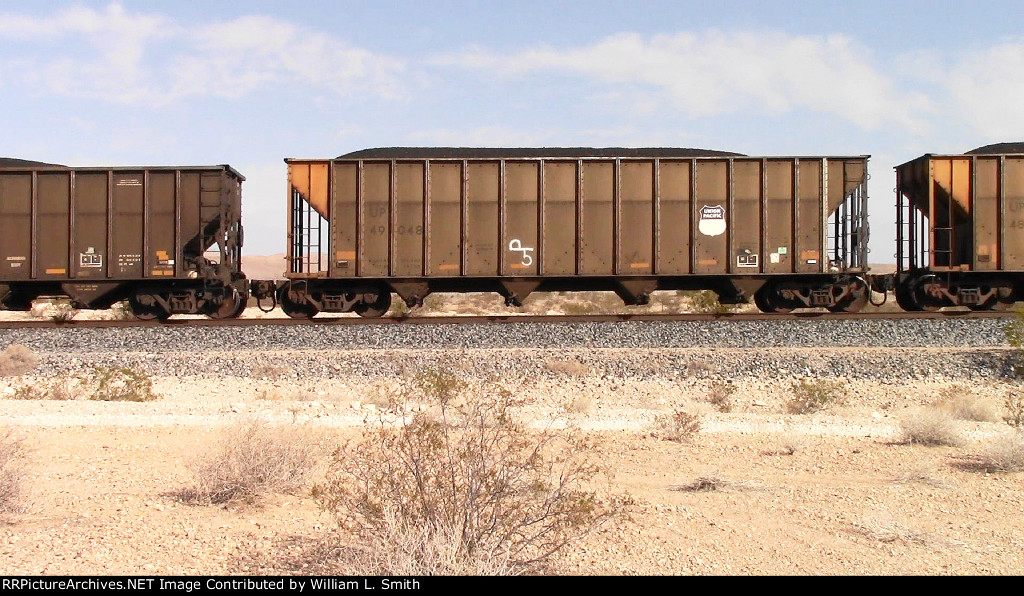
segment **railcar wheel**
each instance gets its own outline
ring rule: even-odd
[[[170,313],[165,310],[157,301],[150,305],[142,304],[139,300],[139,296],[133,295],[128,300],[130,310],[135,317],[140,320],[156,320],[165,321],[170,317]]]
[[[793,308],[779,305],[778,302],[779,297],[774,293],[774,288],[767,284],[755,293],[754,298],[755,304],[762,312],[769,313],[778,313],[783,314],[793,312]]]
[[[285,314],[291,318],[300,319],[307,319],[311,318],[317,314],[318,309],[311,304],[300,304],[295,302],[288,298],[287,286],[283,286],[278,293],[278,303]]]
[[[370,318],[375,318],[383,316],[390,308],[392,300],[390,291],[382,290],[378,295],[377,299],[372,303],[360,303],[354,307],[354,311],[360,316]]]
[[[902,286],[897,286],[894,292],[897,304],[902,309],[909,312],[915,312],[921,310],[917,304],[913,300],[907,288],[901,285]]]
[[[763,286],[762,288],[755,292],[753,297],[755,305],[761,312],[768,313],[775,312],[772,305],[766,290],[767,286]]]
[[[934,278],[934,276],[927,276],[921,278],[912,285],[910,293],[912,301],[918,306],[917,310],[928,312],[935,312],[941,309],[944,305],[940,302],[926,294],[923,289],[923,286],[930,281],[929,277]]]
[[[246,302],[237,291],[232,288],[229,296],[224,297],[220,304],[213,308],[206,315],[213,319],[218,319],[237,318],[245,310]]]
[[[856,285],[861,287],[863,291],[859,294],[854,293],[848,296],[834,306],[827,307],[830,312],[844,312],[855,313],[861,311],[868,302],[871,290],[865,282],[857,280]]]

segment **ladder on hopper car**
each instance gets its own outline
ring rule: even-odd
[[[831,255],[831,264],[840,269],[867,267],[865,247],[868,239],[866,204],[866,173],[863,179],[859,179],[860,184],[847,194],[829,218],[827,229],[827,254]],[[844,165],[843,184],[851,176]]]
[[[326,270],[326,256],[323,251],[324,239],[328,226],[326,220],[304,199],[298,190],[293,189],[291,200],[291,257],[289,265],[289,272],[299,274],[318,274]]]
[[[897,187],[896,222],[896,259],[898,271],[906,271],[929,266],[931,250],[930,239],[927,231],[928,223],[927,219],[917,208],[913,198],[899,191],[900,186],[898,181]]]
[[[931,251],[935,266],[950,266],[954,265],[953,259],[954,253],[953,241],[954,239],[952,227],[936,227],[932,229],[934,240],[934,245]],[[940,239],[946,241],[941,243]]]

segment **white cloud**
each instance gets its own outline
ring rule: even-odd
[[[403,61],[350,46],[329,35],[274,18],[258,16],[244,16],[234,20],[187,27],[162,16],[128,12],[119,4],[112,4],[99,11],[79,6],[40,17],[0,13],[0,41],[26,48],[30,58],[0,59],[0,79],[7,85],[18,84],[33,89],[37,95],[53,94],[98,99],[117,103],[166,105],[188,97],[240,97],[270,85],[293,85],[344,97],[360,94],[394,99],[403,93],[398,75],[404,68]]]
[[[184,95],[200,94],[212,85],[230,96],[243,95],[263,85],[293,83],[315,88],[324,88],[347,94],[362,90],[387,99],[401,96],[401,86],[396,75],[405,68],[401,60],[375,54],[366,50],[350,47],[329,35],[304,29],[291,23],[267,17],[245,16],[229,22],[202,27],[188,37],[193,51],[180,57],[173,70],[178,92]]]
[[[1005,141],[1015,141],[1024,138],[1024,112],[1021,108],[1024,96],[1024,41],[1002,43],[987,49],[954,54],[948,64],[939,63],[935,72],[942,80],[951,104],[949,110],[961,121],[987,138]]]
[[[926,126],[919,112],[930,109],[928,100],[921,94],[899,94],[890,80],[869,63],[871,52],[844,35],[800,36],[768,31],[709,31],[697,33],[687,32],[646,37],[636,33],[615,34],[591,45],[564,49],[541,47],[505,55],[475,46],[459,54],[440,55],[432,59],[433,64],[489,71],[503,77],[523,77],[547,72],[557,76],[567,74],[625,87],[629,93],[643,93],[693,118],[751,110],[772,113],[807,109],[839,116],[868,131],[894,123],[914,129]]]

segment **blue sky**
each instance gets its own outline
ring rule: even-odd
[[[268,254],[284,252],[284,157],[330,157],[365,147],[400,145],[518,146],[678,146],[730,150],[755,155],[871,155],[872,262],[893,262],[893,166],[927,152],[958,153],[992,142],[1024,140],[1024,2],[658,2],[426,2],[9,2],[0,0],[0,155],[77,165],[161,165],[230,163],[248,177],[244,188],[247,253]]]

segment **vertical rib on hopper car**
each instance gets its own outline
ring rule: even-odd
[[[217,318],[238,315],[248,299],[248,286],[241,270],[241,175],[228,166],[108,168],[72,168],[34,164],[15,164],[0,168],[0,307],[26,311],[39,296],[68,296],[77,308],[108,308],[115,302],[128,299],[134,313],[141,318],[165,318],[174,313],[203,313]]]
[[[387,310],[394,291],[409,305],[417,305],[431,292],[499,292],[509,304],[519,304],[533,291],[611,290],[629,304],[645,304],[653,290],[714,289],[725,304],[754,299],[766,312],[821,306],[837,310],[858,310],[867,302],[867,157],[754,157],[687,149],[509,149],[395,148],[363,151],[328,160],[288,159],[288,280],[276,287],[276,297],[289,315],[303,318],[324,310],[378,316]],[[256,291],[265,297],[274,289],[265,287]]]

